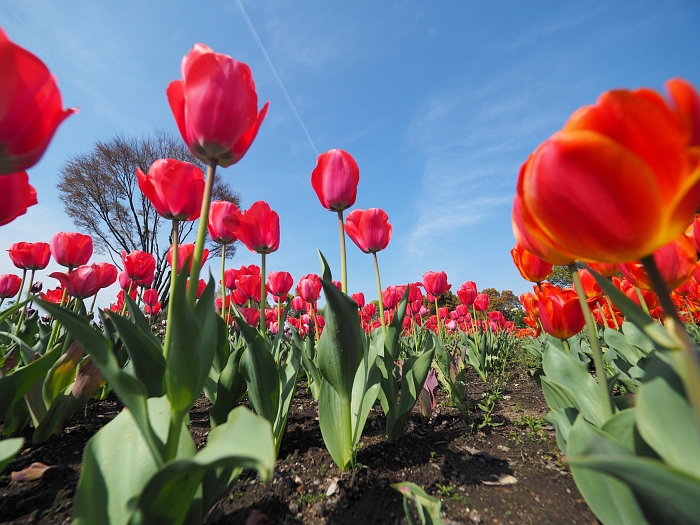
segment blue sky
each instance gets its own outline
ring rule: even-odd
[[[518,169],[529,153],[562,125],[575,108],[594,102],[599,93],[612,88],[646,86],[662,90],[664,80],[680,75],[700,87],[699,3],[688,1],[533,2],[403,1],[391,2],[301,1],[255,2],[248,0],[185,2],[19,0],[3,6],[0,22],[10,39],[38,55],[56,76],[66,106],[82,108],[61,126],[44,158],[28,173],[40,200],[26,215],[0,229],[0,247],[16,241],[48,241],[55,231],[75,231],[56,196],[57,170],[69,156],[89,151],[96,140],[107,140],[116,133],[143,135],[157,128],[177,131],[164,91],[170,81],[180,77],[180,60],[197,41],[250,65],[261,104],[270,99],[270,111],[253,146],[241,162],[218,173],[242,193],[243,207],[264,199],[281,215],[281,249],[268,257],[268,270],[289,270],[295,278],[320,270],[315,248],[321,248],[339,277],[339,256],[336,216],[321,207],[309,183],[318,152],[340,147],[353,155],[361,168],[356,208],[381,207],[394,227],[392,241],[378,257],[384,286],[419,280],[426,270],[445,270],[454,290],[465,280],[475,280],[480,290],[488,286],[520,293],[531,289],[514,268],[509,252],[514,242],[509,219]],[[348,241],[349,289],[376,298],[372,260]],[[259,262],[259,256],[241,247],[229,267]],[[0,273],[16,272],[7,256],[0,256]],[[218,280],[219,261],[214,259],[211,270]],[[55,287],[55,280],[40,275],[46,286]],[[106,304],[109,297],[103,293],[98,303]],[[109,259],[96,253],[92,261]]]

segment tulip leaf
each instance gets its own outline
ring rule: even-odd
[[[109,311],[107,313],[126,349],[130,357],[133,373],[143,383],[149,397],[160,397],[164,395],[164,386],[163,382],[166,364],[160,343],[156,343],[144,332],[140,326],[115,312]]]
[[[543,384],[546,381],[556,383],[567,388],[573,395],[574,407],[578,409],[586,419],[599,428],[605,423],[605,413],[601,405],[598,386],[595,379],[590,375],[587,369],[574,357],[554,345],[550,345],[544,355],[542,365],[545,375],[542,379]]]
[[[129,409],[125,409],[114,419],[96,433],[89,441],[84,451],[82,471],[77,487],[73,510],[73,524],[78,525],[127,525],[133,512],[133,504],[141,494],[149,481],[158,471],[158,466],[149,451],[149,447],[139,430],[140,426]],[[157,439],[164,440],[168,432],[171,410],[167,397],[147,399],[150,422]],[[196,448],[187,428],[183,423],[181,430],[177,453],[178,458],[195,456]]]
[[[317,250],[319,256],[321,267],[321,275],[322,279],[332,283],[332,275],[330,267],[325,257],[320,250]]]
[[[147,337],[159,348],[162,353],[161,341],[152,331],[150,324],[141,310],[133,299],[126,293],[125,300],[130,319],[140,330]]]
[[[339,416],[342,412],[342,402],[337,392],[323,377],[321,380],[318,403],[319,421],[320,428],[324,442],[331,456],[340,469],[345,470],[350,467],[353,461],[351,444],[345,444],[345,435],[351,435],[352,431],[352,423]],[[349,424],[350,428],[346,429]]]
[[[246,381],[240,373],[240,362],[246,347],[243,344],[234,348],[229,357],[225,367],[219,376],[216,391],[216,399],[210,412],[210,421],[212,427],[225,423],[229,413],[233,408],[235,403],[246,393]]]
[[[648,524],[638,504],[633,492],[625,483],[606,473],[583,468],[575,461],[571,461],[570,465],[573,477],[579,490],[596,517],[605,525],[639,525]],[[633,454],[623,444],[617,441],[608,434],[590,424],[580,415],[572,426],[567,444],[566,453],[570,458],[591,451],[591,444],[596,443],[596,453],[606,453],[618,455],[629,455]]]
[[[61,346],[56,345],[52,350],[48,351],[45,355],[25,366],[16,369],[12,372],[0,378],[0,417],[5,415],[8,410],[31,388],[44,377],[61,355]]]
[[[313,399],[318,401],[321,382],[322,378],[313,360],[315,352],[313,335],[309,335],[305,340],[302,340],[297,330],[291,326],[292,338],[293,344],[301,349],[301,363],[308,377],[308,386],[311,391]]]
[[[648,444],[668,463],[670,467],[693,476],[700,477],[700,430],[697,419],[692,408],[684,397],[659,376],[642,386],[637,397],[637,424],[641,435]]]
[[[350,403],[356,372],[363,357],[362,341],[364,333],[360,325],[357,303],[351,298],[340,291],[331,281],[321,280],[326,300],[326,304],[323,309],[323,317],[325,321],[325,327],[318,342],[317,355],[317,365],[322,376],[337,392],[343,403]]]
[[[656,350],[654,343],[637,325],[628,321],[624,321],[621,326],[622,331],[629,343],[634,346],[643,354],[647,356]]]
[[[622,356],[625,360],[632,365],[636,365],[643,355],[637,348],[630,344],[624,334],[616,330],[606,327],[604,330],[604,337],[605,341],[608,345],[616,350],[618,354]]]
[[[429,495],[419,486],[411,482],[403,482],[390,485],[403,495],[403,505],[405,514],[407,521],[410,525],[415,525],[415,519],[408,503],[409,498],[415,505],[422,525],[442,525],[441,512],[441,501],[437,498]]]
[[[240,361],[240,372],[246,381],[248,389],[248,399],[256,414],[264,418],[274,426],[278,413],[280,398],[280,380],[274,359],[267,347],[263,336],[246,322],[242,315],[237,314],[236,319],[240,332],[246,343],[246,349]]]
[[[0,474],[4,469],[20,451],[24,443],[24,438],[11,438],[9,439],[0,440]]]
[[[571,406],[570,408],[552,408],[550,412],[543,417],[548,422],[555,428],[557,444],[561,451],[566,450],[567,444],[572,426],[580,412]]]
[[[275,457],[279,451],[287,423],[288,416],[291,403],[297,388],[297,381],[300,365],[301,357],[303,350],[293,343],[285,361],[278,366],[278,370],[281,388],[279,406],[277,418],[273,425],[273,433],[275,440]]]
[[[122,369],[112,349],[111,341],[102,336],[84,319],[71,312],[51,303],[45,301],[37,300],[41,307],[47,311],[65,327],[79,342],[84,349],[89,349],[89,355],[104,377],[120,398],[125,406],[129,408],[150,448],[154,457],[160,462],[164,449],[164,445],[155,434],[149,422],[146,388],[140,380]]]
[[[367,336],[363,332],[363,344],[364,356],[357,370],[353,386],[351,402],[352,426],[352,449],[353,465],[356,452],[356,446],[360,439],[367,417],[379,394],[381,378],[379,370],[377,367],[377,356],[376,347],[372,347],[369,343]]]
[[[633,323],[639,328],[652,340],[664,348],[671,349],[677,348],[677,345],[661,325],[657,323],[636,304],[621,291],[610,281],[587,266],[585,267],[593,276],[600,287],[610,298],[616,306],[620,309],[627,319]]]
[[[83,357],[83,350],[78,344],[72,344],[69,348],[56,362],[48,372],[43,382],[42,391],[42,395],[45,406],[48,409],[56,397],[62,393],[75,379],[78,365]]]
[[[190,458],[177,459],[167,464],[149,479],[138,498],[132,523],[153,524],[171,524],[183,523],[185,517],[198,518],[194,523],[201,523],[203,517],[216,500],[205,493],[195,504],[199,503],[199,512],[192,512],[190,508],[198,490],[208,472],[227,468],[232,473],[223,480],[223,488],[204,485],[204,489],[215,490],[217,494],[221,494],[233,484],[244,468],[256,469],[263,483],[272,477],[275,458],[270,424],[263,419],[254,415],[241,406],[230,412],[227,422],[212,430],[206,447]]]

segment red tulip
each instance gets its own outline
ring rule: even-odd
[[[237,206],[233,202],[215,200],[211,202],[209,211],[208,230],[211,240],[216,243],[224,245],[231,244],[237,240],[236,231],[238,223],[237,217],[240,212]],[[228,225],[224,223],[223,219],[225,216],[230,218]],[[235,224],[235,228],[230,226]]]
[[[567,339],[580,332],[585,324],[585,319],[577,296],[575,291],[571,289],[560,290],[553,286],[548,292],[540,294],[538,307],[540,320],[544,330],[553,336],[560,339]]]
[[[56,130],[65,118],[76,112],[78,108],[63,110],[61,96],[54,77],[41,60],[28,51],[10,41],[2,29],[0,31],[0,176],[23,171],[35,165],[44,153]],[[6,193],[0,190],[0,195]],[[4,204],[0,209],[5,210]]]
[[[241,306],[247,304],[248,299],[236,288],[237,289],[232,290],[230,296],[226,296],[231,298],[231,299],[236,305]],[[259,294],[259,290],[258,288],[258,292]]]
[[[35,188],[30,185],[28,181],[28,176],[26,172],[22,171],[0,176],[0,226],[10,223],[17,217],[26,213],[27,208],[38,203]],[[2,144],[0,141],[0,165],[2,162]],[[3,33],[0,29],[0,39]]]
[[[267,289],[276,299],[280,301],[284,300],[293,286],[294,282],[290,273],[282,271],[273,271],[268,274],[267,283]]]
[[[351,297],[357,304],[359,308],[363,308],[365,305],[365,298],[363,293],[361,292],[357,292],[359,293],[352,294]]]
[[[236,288],[248,299],[260,300],[261,288],[261,276],[253,274],[252,275],[242,274],[244,275],[239,275],[236,281]]]
[[[552,274],[553,265],[541,259],[534,254],[525,249],[522,245],[516,242],[515,246],[510,252],[516,267],[521,275],[525,280],[538,283],[543,281]]]
[[[123,250],[121,255],[125,273],[130,278],[135,281],[140,281],[152,277],[155,271],[156,263],[155,257],[151,254],[147,252],[139,250],[135,250],[128,254]]]
[[[388,215],[380,209],[376,208],[372,208],[365,211],[361,210],[354,210],[348,214],[345,225],[345,230],[348,235],[359,248],[365,253],[374,253],[385,249],[391,239],[392,231],[392,227],[388,220]]]
[[[55,304],[60,304],[63,296],[63,290],[61,286],[53,290],[48,290],[44,293],[41,293],[41,299],[48,302]]]
[[[653,254],[654,259],[663,278],[668,288],[673,289],[688,281],[693,276],[696,266],[697,253],[692,243],[685,235],[681,234],[668,244],[657,250]],[[641,263],[633,262],[619,265],[620,273],[634,285],[645,290],[653,291],[652,286]]]
[[[268,254],[277,250],[279,246],[280,240],[279,217],[277,213],[273,211],[267,203],[263,201],[256,201],[248,210],[237,216],[239,223],[236,230],[239,240],[244,243],[249,250],[253,252]],[[223,219],[224,223],[231,227],[236,220],[229,217]]]
[[[53,257],[56,262],[61,265],[70,268],[74,268],[86,264],[92,255],[93,249],[92,238],[88,235],[84,235],[79,233],[57,232],[52,238],[50,242],[50,250]]]
[[[18,293],[21,285],[22,279],[14,274],[4,274],[0,276],[0,299],[10,298],[16,296]]]
[[[141,169],[137,167],[136,172],[139,188],[152,204],[157,212],[166,219],[183,221],[195,220],[199,217],[202,203],[205,183],[202,171],[193,164],[172,159],[159,159],[152,163],[146,176]]]
[[[400,299],[397,293],[397,290],[395,286],[388,286],[382,293],[382,303],[385,309],[392,309],[396,307]]]
[[[191,244],[179,244],[178,247],[177,265],[178,263],[177,273],[180,274],[186,259],[189,259],[188,273],[191,272],[193,261],[193,256],[195,245],[190,243]],[[171,245],[166,257],[168,265],[172,266],[173,245]],[[209,254],[208,248],[203,250],[202,261],[202,266],[206,260]]]
[[[33,243],[23,242],[18,242],[11,245],[8,251],[10,259],[17,268],[29,270],[40,270],[46,268],[50,260],[51,255],[50,251],[50,247],[48,243],[40,242]]]
[[[618,269],[617,264],[611,263],[590,262],[586,264],[593,270],[599,274],[605,277],[611,277],[617,273]]]
[[[106,288],[112,285],[117,280],[118,272],[117,268],[112,264],[105,262],[100,262],[96,264],[99,269],[100,273],[100,289]]]
[[[259,322],[260,316],[260,311],[256,308],[240,308],[239,310],[241,314],[244,318],[247,323],[251,326],[257,326]]]
[[[482,294],[477,294],[473,304],[476,311],[482,312],[487,310],[490,302],[489,296],[485,294],[481,293]]]
[[[468,281],[463,283],[457,291],[457,294],[463,305],[470,306],[473,304],[476,297],[478,293],[476,283],[473,281]]]
[[[364,307],[364,311],[370,318],[374,316],[376,313],[376,305],[373,303],[367,303]]]
[[[156,302],[155,304],[151,305],[146,304],[144,308],[144,310],[147,315],[154,316],[158,315],[160,311],[162,306],[160,302]]]
[[[269,102],[257,113],[257,96],[251,72],[248,66],[226,55],[216,53],[204,44],[195,44],[183,59],[181,67],[182,80],[172,81],[167,89],[168,101],[183,139],[192,153],[205,163],[216,161],[220,166],[227,167],[239,161],[251,145],[268,110]]]
[[[584,293],[587,299],[593,301],[593,304],[599,298],[603,297],[604,293],[591,273],[585,269],[579,269],[578,273]]]
[[[317,165],[312,173],[311,183],[323,207],[331,211],[342,211],[352,206],[356,199],[357,188],[359,181],[359,167],[351,155],[341,149],[332,149],[318,156]]]
[[[118,277],[120,288],[124,290],[128,290],[133,287],[132,286],[133,280],[126,274],[127,273],[123,271],[119,273]]]
[[[153,306],[158,302],[159,298],[158,291],[152,288],[149,288],[143,292],[142,297],[143,301],[146,305]]]
[[[637,287],[627,279],[620,279],[617,277],[613,277],[613,283],[630,299],[636,304],[641,307],[641,303],[637,291]],[[649,310],[652,310],[658,307],[658,297],[654,292],[641,289],[638,290],[642,293],[642,297]]]
[[[70,296],[83,299],[91,296],[97,293],[101,287],[102,279],[102,272],[98,264],[84,265],[75,268],[71,273],[53,272],[49,276],[56,278],[67,291]]]
[[[320,278],[314,274],[309,274],[303,277],[298,281],[296,289],[297,293],[302,299],[308,303],[314,303],[318,300],[322,288]]]
[[[649,255],[675,238],[690,222],[700,200],[700,174],[696,149],[700,123],[696,113],[689,113],[700,101],[691,86],[680,79],[667,83],[675,108],[653,91],[646,89],[632,91],[620,90],[604,93],[593,106],[582,107],[572,115],[562,130],[540,145],[521,170],[517,187],[520,222],[513,225],[517,235],[523,225],[531,237],[579,260],[615,263],[636,260]],[[537,255],[551,262],[556,262],[535,251]]]
[[[292,300],[291,304],[293,309],[298,312],[304,311],[306,307],[306,303],[303,298],[297,295]]]
[[[431,296],[430,301],[441,295],[450,289],[451,285],[447,281],[447,274],[443,271],[437,272],[429,271],[423,275],[422,280],[423,285],[427,293]]]
[[[206,283],[203,279],[199,279],[197,283],[197,287],[196,298],[199,299],[206,288]],[[189,289],[190,283],[190,279],[188,279],[186,283],[186,289]]]

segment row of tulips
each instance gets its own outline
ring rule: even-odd
[[[581,108],[571,116],[563,128],[539,146],[521,167],[512,218],[517,245],[512,251],[513,259],[524,279],[537,283],[533,293],[521,297],[533,335],[541,334],[525,347],[542,360],[537,376],[550,410],[546,418],[557,430],[557,443],[567,458],[580,492],[602,523],[700,523],[700,465],[696,460],[700,447],[700,352],[698,348],[698,251],[700,186],[700,97],[688,82],[675,78],[666,84],[670,100],[649,89],[607,91],[595,104]],[[554,265],[568,265],[575,288],[562,290],[545,282]],[[596,377],[588,372],[592,358]]]

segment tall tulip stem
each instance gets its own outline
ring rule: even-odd
[[[380,318],[384,336],[386,336],[386,323],[384,315],[384,311],[382,295],[382,290],[379,270],[377,257],[376,252],[372,252],[374,260],[375,271],[378,294],[379,309],[380,313]]]
[[[435,310],[436,314],[438,332],[438,336],[442,341],[442,324],[440,319],[438,302],[438,298],[434,297]]]
[[[343,210],[337,211],[339,227],[340,243],[341,269],[341,274],[342,292],[346,294],[348,293],[347,282],[347,273],[346,252],[345,233],[344,229]]]
[[[671,336],[679,346],[682,353],[681,359],[683,367],[678,370],[685,384],[686,389],[697,418],[700,422],[700,359],[698,355],[696,344],[691,340],[677,312],[669,293],[668,288],[656,265],[652,254],[641,259],[644,269],[666,315],[665,327]],[[671,357],[675,356],[675,352],[671,351]]]
[[[198,287],[199,277],[207,229],[209,211],[211,200],[217,162],[216,160],[210,160],[207,170],[207,174],[199,220],[199,224],[190,275],[190,282],[194,284],[187,289],[187,301],[193,310],[196,302]]]
[[[33,285],[33,282],[35,271],[36,270],[32,269],[30,276],[29,284],[27,294],[27,303],[25,303],[18,321],[15,333],[15,336],[17,336],[25,317],[28,304],[28,300],[31,294],[31,289]],[[18,303],[21,298],[22,289],[24,285],[27,270],[25,268],[24,271],[19,293],[18,292],[17,299]]]
[[[602,353],[598,341],[598,337],[596,325],[586,299],[586,296],[579,277],[576,264],[572,264],[568,266],[586,323],[588,334],[593,355],[594,364],[599,387],[599,392],[606,421],[613,416],[613,412],[602,357]]]
[[[175,281],[177,276],[178,260],[178,220],[172,220],[172,243],[173,247],[172,256],[172,264],[170,282],[170,288],[168,306],[168,313],[167,317],[165,338],[163,347],[164,357],[167,359],[170,344],[172,329],[173,310],[175,308],[173,299],[175,290]]]
[[[261,285],[260,292],[261,290],[259,307],[260,309],[260,332],[263,337],[265,336],[265,320],[266,290],[266,255],[263,251],[261,254]]]
[[[221,275],[222,297],[222,301],[221,314],[224,321],[226,318],[226,297],[225,274],[225,256],[226,244],[222,244],[221,249],[222,250],[221,257],[222,261],[221,266]]]

